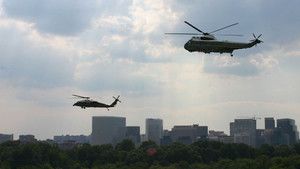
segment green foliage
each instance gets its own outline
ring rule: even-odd
[[[259,154],[264,155],[271,157],[275,156],[274,155],[275,148],[272,146],[267,144],[263,144],[260,148],[259,150]]]
[[[185,161],[189,163],[192,163],[196,161],[201,159],[201,157],[197,152],[192,149],[193,148],[192,146],[188,146],[180,143],[174,143],[169,146],[165,147],[164,148],[165,156],[165,160],[171,163],[175,163],[181,161]]]
[[[41,168],[50,169],[59,168],[70,169],[68,168],[77,169],[91,168],[96,169],[300,169],[300,144],[296,144],[292,146],[282,145],[277,146],[263,145],[260,148],[256,149],[243,144],[225,144],[218,142],[202,141],[196,142],[190,145],[185,145],[177,142],[167,146],[157,146],[154,142],[150,141],[142,143],[140,147],[136,148],[130,140],[125,140],[114,147],[110,145],[92,146],[88,144],[79,145],[70,150],[62,150],[57,146],[39,142],[31,144],[21,144],[18,142],[8,142],[0,145],[0,169],[30,169]]]
[[[295,150],[291,147],[287,145],[280,145],[276,147],[274,152],[274,156],[277,156],[284,157],[295,154]]]
[[[115,149],[119,151],[127,151],[127,152],[131,151],[135,149],[135,144],[130,140],[126,139],[116,145]]]

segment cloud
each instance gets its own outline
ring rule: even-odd
[[[170,26],[171,25],[175,22],[177,21],[181,14],[178,12],[173,11],[168,4],[167,1],[161,1],[157,0],[153,1],[149,0],[142,1],[134,0],[132,5],[129,9],[129,13],[131,17],[133,20],[133,31],[137,33],[138,32],[144,34],[149,34],[158,31],[160,32],[162,29],[162,25],[164,26],[169,25],[164,22],[168,22]]]
[[[40,36],[31,29],[30,25],[20,22],[12,22],[3,20],[0,23],[0,36],[4,39],[0,40],[1,61],[0,66],[2,67],[2,71],[0,71],[0,77],[10,82],[12,85],[21,86],[25,88],[50,88],[70,85],[72,81],[73,75],[74,63],[68,57],[69,54],[75,54],[60,46],[59,40],[56,40],[58,47],[53,46],[49,39]]]
[[[100,5],[97,1],[65,0],[25,0],[21,1],[15,0],[3,0],[3,7],[5,14],[9,17],[26,21],[33,24],[39,31],[47,33],[63,35],[70,36],[75,35],[81,32],[87,28],[92,20],[98,12],[96,7]]]
[[[259,75],[260,71],[257,66],[249,61],[249,58],[233,58],[229,56],[205,56],[204,72],[209,73],[223,75],[231,75],[248,77],[249,76],[255,76]]]
[[[97,60],[97,61],[82,63],[77,66],[76,70],[75,81],[79,87],[85,90],[90,91],[111,91],[120,92],[124,94],[135,95],[147,95],[158,94],[160,91],[159,83],[150,77],[144,74],[140,74],[139,72],[142,68],[142,65],[135,65],[131,62],[127,62],[126,60],[121,60],[116,62]]]

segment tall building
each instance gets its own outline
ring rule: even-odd
[[[147,140],[149,140],[153,141],[157,144],[160,145],[160,139],[162,138],[163,134],[163,120],[161,119],[157,119],[147,118],[146,121],[146,136]]]
[[[147,142],[146,134],[141,134],[140,137],[141,143],[145,142],[146,140]]]
[[[256,132],[256,147],[260,147],[262,145],[267,143],[266,134],[265,135],[266,131],[271,131],[274,129],[266,129],[268,130],[262,129],[257,129]]]
[[[254,119],[235,119],[234,123],[231,124],[230,131],[231,129],[230,133],[233,135],[234,139],[234,143],[243,143],[251,146],[254,147],[256,146],[256,120]]]
[[[284,134],[286,140],[286,144],[294,144],[298,142],[299,138],[299,133],[295,124],[295,120],[286,118],[287,119],[277,119],[277,129]]]
[[[265,119],[265,129],[275,129],[275,122],[274,118],[270,117],[266,118]]]
[[[171,137],[172,141],[184,143],[182,144],[190,144],[198,140],[207,138],[208,134],[208,127],[206,126],[200,126],[196,124],[197,125],[190,125],[174,126],[171,131]]]
[[[234,122],[230,122],[230,136],[233,136],[234,134]]]
[[[95,116],[93,117],[92,118],[92,125],[91,144],[94,145],[111,144],[115,145],[120,142],[125,138],[126,130],[126,118],[122,117],[102,116]]]
[[[0,144],[4,142],[11,141],[13,141],[13,134],[0,134]]]
[[[168,130],[164,130],[163,132],[163,136],[160,141],[160,144],[163,145],[170,145],[172,142],[171,135],[171,131]]]
[[[140,135],[140,127],[138,126],[127,126],[126,129],[126,134],[125,138],[130,140],[137,145],[138,144],[141,142]]]

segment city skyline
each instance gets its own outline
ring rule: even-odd
[[[90,135],[57,135],[53,136],[53,139],[40,140],[36,139],[34,135],[19,135],[19,139],[14,139],[13,134],[0,134],[0,143],[17,140],[21,143],[34,143],[38,141],[46,142],[52,144],[56,144],[63,149],[69,149],[79,145],[85,144],[96,145],[110,144],[114,146],[126,140],[131,140],[135,146],[140,146],[145,141],[152,141],[159,145],[169,145],[176,142],[188,145],[201,140],[216,141],[221,142],[226,144],[231,143],[240,143],[248,145],[255,148],[260,148],[263,144],[273,145],[293,145],[299,143],[299,132],[294,119],[285,118],[281,119],[276,119],[276,124],[274,118],[270,117],[264,117],[265,127],[262,129],[257,128],[257,118],[243,119],[234,119],[234,121],[230,123],[230,134],[228,135],[222,131],[218,131],[211,129],[207,126],[202,126],[198,124],[179,125],[175,124],[171,129],[163,129],[163,119],[158,119],[148,118],[145,120],[146,128],[146,133],[142,134],[140,131],[140,126],[127,126],[125,117],[109,116],[93,116],[92,121],[92,131]]]
[[[235,126],[239,126],[239,123],[242,124],[242,131],[250,131],[255,128],[255,130],[272,130],[278,128],[278,120],[283,122],[292,120],[297,132],[297,127],[295,119],[285,118],[280,118],[268,117],[260,118],[256,117],[248,118],[236,118],[231,120],[228,124],[228,134],[225,129],[219,130],[198,123],[182,124],[174,124],[169,128],[163,127],[163,119],[155,118],[145,118],[144,133],[142,127],[137,125],[131,125],[127,124],[127,118],[119,116],[93,116],[91,119],[91,133],[84,133],[74,134],[72,133],[56,134],[50,137],[41,139],[37,138],[34,134],[30,133],[20,133],[18,137],[13,133],[0,133],[5,138],[9,137],[13,140],[21,136],[28,136],[40,141],[45,140],[52,139],[56,140],[55,137],[59,140],[63,137],[72,138],[72,136],[78,137],[82,140],[81,136],[90,137],[90,144],[108,143],[110,142],[114,145],[121,140],[118,136],[118,141],[111,142],[113,141],[111,139],[115,137],[115,134],[119,135],[121,132],[121,138],[133,139],[135,143],[137,138],[131,134],[136,132],[140,133],[140,138],[137,140],[142,140],[143,136],[145,140],[150,140],[154,141],[159,145],[160,139],[169,134],[164,132],[170,132],[178,130],[183,135],[190,133],[183,130],[189,129],[193,129],[198,128],[200,132],[206,131],[206,133],[215,132],[220,134],[221,133],[227,136],[233,136],[235,132],[241,132],[235,129],[234,124],[234,123],[238,123]],[[263,122],[262,127],[257,127],[257,120],[261,120]],[[149,130],[152,136],[149,137],[149,133],[147,133],[147,128],[153,124],[152,130]],[[273,121],[270,127],[269,122],[270,124],[270,119]],[[192,140],[195,140],[194,135]],[[172,136],[176,138],[179,136]],[[254,134],[252,130],[252,135]],[[102,138],[104,136],[108,136],[106,137]],[[296,137],[299,138],[299,135]],[[277,122],[274,121],[276,119]]]
[[[229,133],[229,121],[239,117],[270,117],[295,119],[298,126],[300,126],[300,97],[299,93],[300,79],[300,32],[298,28],[300,27],[298,7],[300,2],[296,0],[285,2],[279,0],[269,1],[243,1],[227,0],[222,2],[209,0],[185,2],[168,0],[164,1],[156,0],[108,1],[100,0],[90,1],[54,0],[31,0],[27,1],[9,0],[0,0],[0,95],[0,133],[33,134],[39,139],[44,139],[57,134],[87,134],[91,132],[91,116],[126,116],[128,125],[139,125],[144,133],[145,124],[142,119],[151,118],[164,119],[164,127],[170,129],[173,124],[191,124],[196,123]],[[239,24],[219,33],[232,33],[243,34],[243,37],[217,37],[218,39],[245,42],[253,39],[252,34],[261,35],[264,43],[250,49],[236,51],[232,59],[229,54],[214,54],[190,53],[183,48],[184,43],[192,37],[177,37],[164,35],[165,32],[194,32],[191,28],[184,24],[185,19],[202,30],[212,30],[238,21]],[[74,94],[89,96],[104,103],[112,103],[112,96],[121,96],[122,102],[109,111],[98,109],[81,109],[72,106],[76,100],[69,99]],[[258,121],[258,128],[263,128],[263,122]]]

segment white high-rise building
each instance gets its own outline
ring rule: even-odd
[[[126,130],[126,118],[124,117],[101,116],[95,116],[93,117],[92,118],[92,125],[91,144],[94,145],[111,144],[115,145],[120,142],[125,138]]]
[[[163,120],[161,119],[157,119],[147,118],[146,121],[146,136],[147,140],[149,140],[153,141],[157,144],[160,145],[160,140],[163,136]]]

